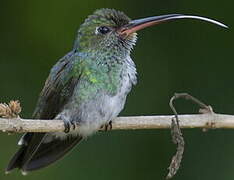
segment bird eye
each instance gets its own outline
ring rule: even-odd
[[[111,29],[105,26],[100,26],[102,27],[98,27],[97,30],[98,32],[102,34],[106,34],[111,31]]]

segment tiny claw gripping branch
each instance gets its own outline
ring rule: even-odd
[[[110,121],[100,127],[99,132],[105,132],[113,130],[112,129],[112,121]]]
[[[169,171],[167,176],[166,179],[170,179],[171,178],[176,174],[179,169],[183,156],[184,148],[185,144],[184,140],[183,135],[180,128],[178,114],[175,107],[174,108],[173,102],[177,99],[183,98],[184,99],[189,100],[198,105],[199,106],[200,106],[199,112],[202,113],[214,113],[212,107],[208,105],[205,104],[196,98],[187,93],[175,93],[173,97],[171,98],[169,103],[170,107],[173,112],[175,117],[172,118],[171,127],[171,134],[173,143],[177,145],[177,149],[176,153],[173,157],[171,161],[171,163],[168,169]]]

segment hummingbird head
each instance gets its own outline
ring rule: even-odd
[[[131,33],[127,36],[123,36],[119,31],[122,27],[127,25],[132,20],[122,12],[112,9],[100,9],[95,11],[92,15],[90,15],[80,27],[78,31],[78,35],[76,45],[79,50],[84,51],[95,51],[103,49],[105,50],[120,49],[118,50],[124,49],[130,51],[136,41],[136,33]]]
[[[125,52],[130,53],[130,51],[135,44],[137,38],[136,36],[136,32],[147,27],[160,24],[162,23],[179,19],[196,19],[208,22],[227,28],[227,26],[217,21],[207,18],[199,16],[178,14],[171,14],[158,16],[154,16],[135,20],[132,20],[122,12],[112,9],[100,9],[95,11],[92,15],[90,15],[80,27],[78,31],[78,36],[75,44],[75,48],[81,51],[102,51],[100,50],[108,51],[112,51],[114,50],[118,52]]]

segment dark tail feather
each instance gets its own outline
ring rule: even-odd
[[[66,137],[62,140],[53,136],[49,134],[39,133],[33,133],[32,138],[31,136],[30,140],[27,145],[23,145],[15,155],[14,155],[7,168],[6,173],[15,168],[19,168],[20,169],[24,172],[35,170],[45,167],[60,159],[68,152],[79,142],[82,140],[81,136],[76,137],[68,136]]]
[[[14,155],[11,159],[5,171],[7,173],[8,173],[15,168],[17,168],[21,169],[22,165],[25,163],[26,157],[33,153],[37,148],[40,144],[42,140],[45,135],[45,133],[27,133],[23,135],[20,140],[22,144],[20,148]]]
[[[17,168],[21,167],[21,163],[26,149],[25,146],[21,146],[20,148],[14,155],[10,161],[5,171],[6,175],[7,174],[12,170],[16,168]]]
[[[49,143],[42,143],[38,149],[34,154],[30,160],[21,167],[22,170],[25,171],[30,171],[42,168],[47,166],[60,159],[74,147],[77,143],[81,141],[82,137],[75,137],[69,136],[63,140],[59,139],[55,139],[53,140]]]

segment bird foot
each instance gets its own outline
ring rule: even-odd
[[[109,122],[101,126],[99,131],[102,132],[104,131],[105,132],[112,130],[112,121],[109,121]]]
[[[104,125],[104,130],[105,132],[108,131],[112,130],[112,121],[109,121],[108,123]]]
[[[65,127],[64,131],[65,133],[69,133],[71,129],[71,126],[74,131],[76,128],[76,123],[75,123],[72,121],[73,122],[65,120],[63,121],[64,123],[64,127]]]

